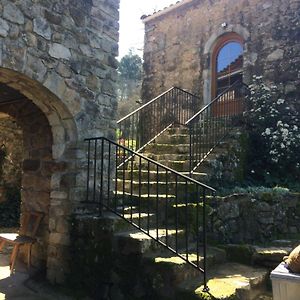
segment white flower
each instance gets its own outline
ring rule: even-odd
[[[286,101],[283,99],[278,99],[277,102],[278,105],[282,104]]]
[[[266,135],[270,135],[271,133],[271,132],[270,128],[266,128],[265,133]]]
[[[282,132],[283,137],[287,137],[289,133],[288,129],[284,128],[281,130]]]

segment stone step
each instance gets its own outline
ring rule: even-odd
[[[182,195],[188,193],[192,193],[197,192],[197,185],[193,183],[189,182],[160,181],[160,182],[155,181],[151,181],[147,182],[147,181],[126,180],[118,179],[117,184],[117,188],[120,192],[124,190],[127,193],[140,194],[138,193],[146,194],[150,193],[151,194],[158,194],[156,193],[163,194]]]
[[[148,219],[148,214],[142,211],[139,215],[137,208],[135,207],[132,208],[132,214],[131,212],[131,208],[126,206],[123,212],[123,208],[119,207],[118,206],[117,211],[124,217],[122,218],[115,214],[111,212],[104,212],[102,217],[108,221],[106,222],[110,222],[112,230],[116,233],[130,230],[134,227],[128,222],[129,221],[133,223],[142,227],[146,227],[148,223],[149,219],[149,223],[154,221],[153,220],[154,214],[150,213]],[[128,221],[123,220],[125,219]]]
[[[126,180],[131,180],[131,178],[134,180],[139,180],[139,178],[143,181],[147,181],[149,176],[149,181],[165,181],[167,176],[166,171],[162,171],[161,167],[157,173],[157,170],[150,170],[148,173],[148,170],[142,170],[140,171],[136,169],[132,170],[133,171],[129,170],[122,171],[124,170],[119,170],[117,174],[119,179],[123,179],[123,175]],[[194,172],[192,178],[200,182],[204,181],[207,176],[207,174],[206,173]],[[179,176],[177,178],[179,183],[180,182],[184,182],[186,180],[185,179]],[[190,173],[186,171],[187,172],[180,172],[180,174],[190,177]]]
[[[141,211],[147,210],[148,208],[152,211],[156,211],[156,206],[160,210],[168,206],[169,212],[175,215],[172,211],[172,207],[177,203],[178,205],[187,203],[192,205],[192,204],[197,202],[197,194],[177,195],[177,199],[174,194],[148,194],[149,193],[138,195],[140,194],[130,194],[132,193],[118,191],[116,197],[113,196],[111,200],[112,202],[116,201],[117,205],[120,206],[124,204],[124,206],[136,206],[141,207]],[[190,211],[193,212],[191,207]]]
[[[160,144],[188,144],[190,141],[190,135],[181,133],[174,134],[166,133],[168,134],[163,134],[161,135],[155,139],[155,143]]]
[[[165,166],[170,168],[178,172],[188,172],[190,167],[190,165],[189,160],[183,161],[178,161],[166,160],[160,162]],[[134,161],[133,165],[133,169],[139,170],[137,169],[140,167],[145,170],[157,171],[157,167],[156,165],[152,163],[148,163],[146,160],[142,160],[141,163],[138,159],[138,161]],[[169,172],[169,176],[170,175],[173,173]]]
[[[149,279],[150,283],[159,274],[162,279],[160,286],[155,286],[156,293],[164,297],[164,292],[170,297],[172,293],[174,293],[179,284],[185,280],[190,280],[196,278],[202,278],[202,274],[200,270],[192,266],[185,260],[167,250],[163,250],[159,252],[161,253],[151,252],[143,255],[143,262],[145,265],[145,276]],[[214,265],[224,263],[225,258],[225,254],[223,250],[213,247],[208,247],[207,252],[207,267],[211,267]],[[188,260],[196,264],[197,264],[197,253],[192,247],[188,252]],[[199,265],[202,269],[204,263],[203,250],[200,248],[199,255]],[[177,251],[185,258],[187,257],[185,249]]]
[[[123,232],[116,233],[113,238],[113,250],[117,253],[122,255],[139,254],[143,254],[152,251],[158,251],[162,246],[153,239],[157,238],[164,243],[167,243],[169,247],[175,248],[176,234],[176,230],[171,228],[167,230],[159,228],[158,231],[155,229],[150,229],[148,235],[138,230],[131,230]],[[178,228],[177,233],[178,246],[182,247],[185,241],[184,234],[184,230]]]
[[[188,135],[189,133],[189,131],[188,127],[184,126],[176,127],[175,126],[170,128],[166,131],[166,134],[174,135],[179,134],[184,135]]]
[[[203,283],[199,279],[183,281],[179,288],[180,299],[198,299],[217,300],[222,299],[253,300],[257,298],[265,289],[266,282],[269,274],[268,270],[261,268],[256,268],[236,263],[225,263],[208,270],[208,279],[209,294],[204,292],[203,291]]]
[[[189,133],[189,128],[186,126],[180,126],[178,127],[172,127],[167,130],[164,134],[175,135],[188,135]],[[207,133],[207,128],[212,127],[216,129],[220,129],[224,123],[224,121],[222,120],[216,121],[218,120],[211,120],[208,122],[202,123],[201,129],[203,133],[203,128],[205,133],[206,131]],[[233,132],[237,132],[237,130],[236,128],[232,128]],[[200,129],[200,126],[199,127]]]
[[[257,265],[269,268],[271,270],[275,268],[279,263],[283,261],[283,257],[289,255],[293,248],[291,247],[280,247],[276,246],[266,247],[254,246],[255,251],[252,257],[252,262]]]
[[[174,161],[189,161],[190,157],[190,155],[188,154],[160,154],[144,152],[143,155],[144,156],[161,163],[164,164],[164,162],[169,160]]]
[[[146,147],[144,151],[145,152],[157,154],[189,154],[190,152],[190,145],[186,143],[184,144],[178,144],[175,146],[171,144],[156,144],[152,143]]]

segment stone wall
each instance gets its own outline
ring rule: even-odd
[[[39,237],[41,248],[34,250],[34,256],[43,261],[47,271],[48,278],[53,282],[62,282],[69,271],[70,227],[70,216],[79,207],[85,192],[85,182],[86,152],[84,138],[103,135],[114,139],[117,100],[115,86],[117,77],[118,31],[118,17],[119,0],[58,0],[54,1],[42,0],[2,0],[0,6],[0,94],[3,89],[8,93],[5,100],[0,99],[0,110],[15,118],[23,131],[25,152],[23,165],[24,175],[22,179],[24,187],[22,194],[22,209],[28,208],[43,211],[45,215]]]
[[[240,194],[236,194],[222,198],[218,198],[210,202],[211,209],[209,219],[209,238],[215,240],[219,243],[247,243],[252,244],[269,242],[276,239],[299,238],[300,229],[300,194],[278,193],[270,189],[267,191],[255,192]]]
[[[230,0],[183,0],[184,5],[177,4],[178,8],[171,9],[156,13],[144,19],[145,25],[145,45],[144,49],[145,75],[143,86],[143,101],[148,101],[153,97],[173,86],[179,86],[205,98],[201,101],[208,103],[211,97],[211,56],[216,40],[225,33],[236,32],[245,40],[244,49],[244,82],[249,83],[252,75],[263,75],[267,82],[282,83],[281,90],[291,98],[299,97],[300,52],[299,45],[300,32],[299,21],[300,2],[296,0],[266,0],[262,1],[254,0],[244,0],[240,1]]]

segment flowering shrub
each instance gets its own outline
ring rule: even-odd
[[[269,184],[283,183],[286,181],[299,181],[300,165],[300,125],[300,120],[299,111],[295,110],[292,102],[287,103],[284,98],[280,96],[280,92],[276,86],[269,87],[263,83],[262,77],[254,76],[253,83],[249,86],[250,94],[248,97],[248,110],[245,114],[249,140],[249,154],[250,158],[248,162],[250,176],[255,179],[268,181]]]

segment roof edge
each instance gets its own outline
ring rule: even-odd
[[[168,13],[175,9],[176,9],[189,3],[195,0],[183,0],[174,4],[171,4],[170,6],[163,9],[148,16],[142,16],[141,18],[144,24],[158,17]]]

